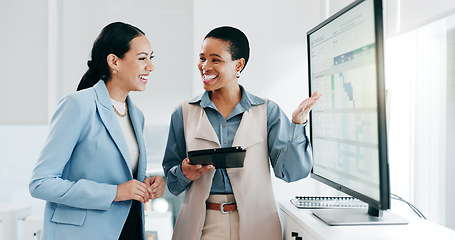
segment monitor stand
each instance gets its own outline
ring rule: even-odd
[[[370,215],[365,208],[346,208],[342,209],[321,209],[311,210],[311,212],[328,225],[333,226],[358,225],[399,225],[408,224],[407,220],[388,211],[382,211],[382,216],[378,217]]]

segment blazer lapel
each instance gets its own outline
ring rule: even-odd
[[[239,126],[233,141],[233,146],[240,146],[245,149],[260,142],[267,140],[262,132],[264,128],[258,127],[250,127],[262,122],[260,118],[264,118],[264,115],[258,114],[253,114],[252,109],[249,109],[243,113],[242,119]],[[266,125],[265,128],[266,130]]]
[[[213,142],[217,143],[220,147],[220,144],[217,136],[212,126],[211,125],[209,120],[203,108],[201,106],[201,111],[199,123],[197,127],[197,132],[196,130],[195,138],[202,139]]]
[[[96,102],[100,117],[102,121],[123,157],[128,167],[131,177],[132,179],[131,171],[130,158],[128,148],[120,126],[113,109],[109,94],[105,85],[104,81],[100,80],[94,87],[96,93],[98,98]]]
[[[129,96],[128,96],[126,100],[128,105],[128,110],[130,118],[135,134],[136,137],[139,150],[139,154],[138,171],[137,179],[141,181],[145,178],[146,172],[146,166],[147,162],[146,155],[146,151],[143,134],[143,123],[141,123],[140,118],[141,114],[139,109],[133,104]]]

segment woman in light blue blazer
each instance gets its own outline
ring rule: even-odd
[[[44,147],[35,166],[29,188],[32,196],[46,201],[42,239],[47,240],[83,239],[88,240],[94,239],[99,240],[127,239],[132,240],[145,239],[142,203],[161,196],[164,191],[164,182],[162,177],[146,177],[146,151],[143,137],[144,117],[142,113],[132,102],[128,95],[130,91],[145,91],[148,76],[154,69],[152,62],[153,54],[149,41],[141,30],[126,23],[116,22],[106,26],[94,43],[88,70],[83,76],[76,92],[68,95],[61,100],[50,124],[50,131]]]

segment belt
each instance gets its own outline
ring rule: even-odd
[[[219,210],[223,214],[229,213],[237,210],[237,208],[236,203],[231,202],[215,203],[206,202],[206,208],[212,210]]]

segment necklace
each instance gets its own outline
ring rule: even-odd
[[[120,117],[125,117],[127,115],[128,111],[127,103],[125,101],[125,110],[124,114],[120,114],[117,110],[114,105],[112,105],[115,113]]]

